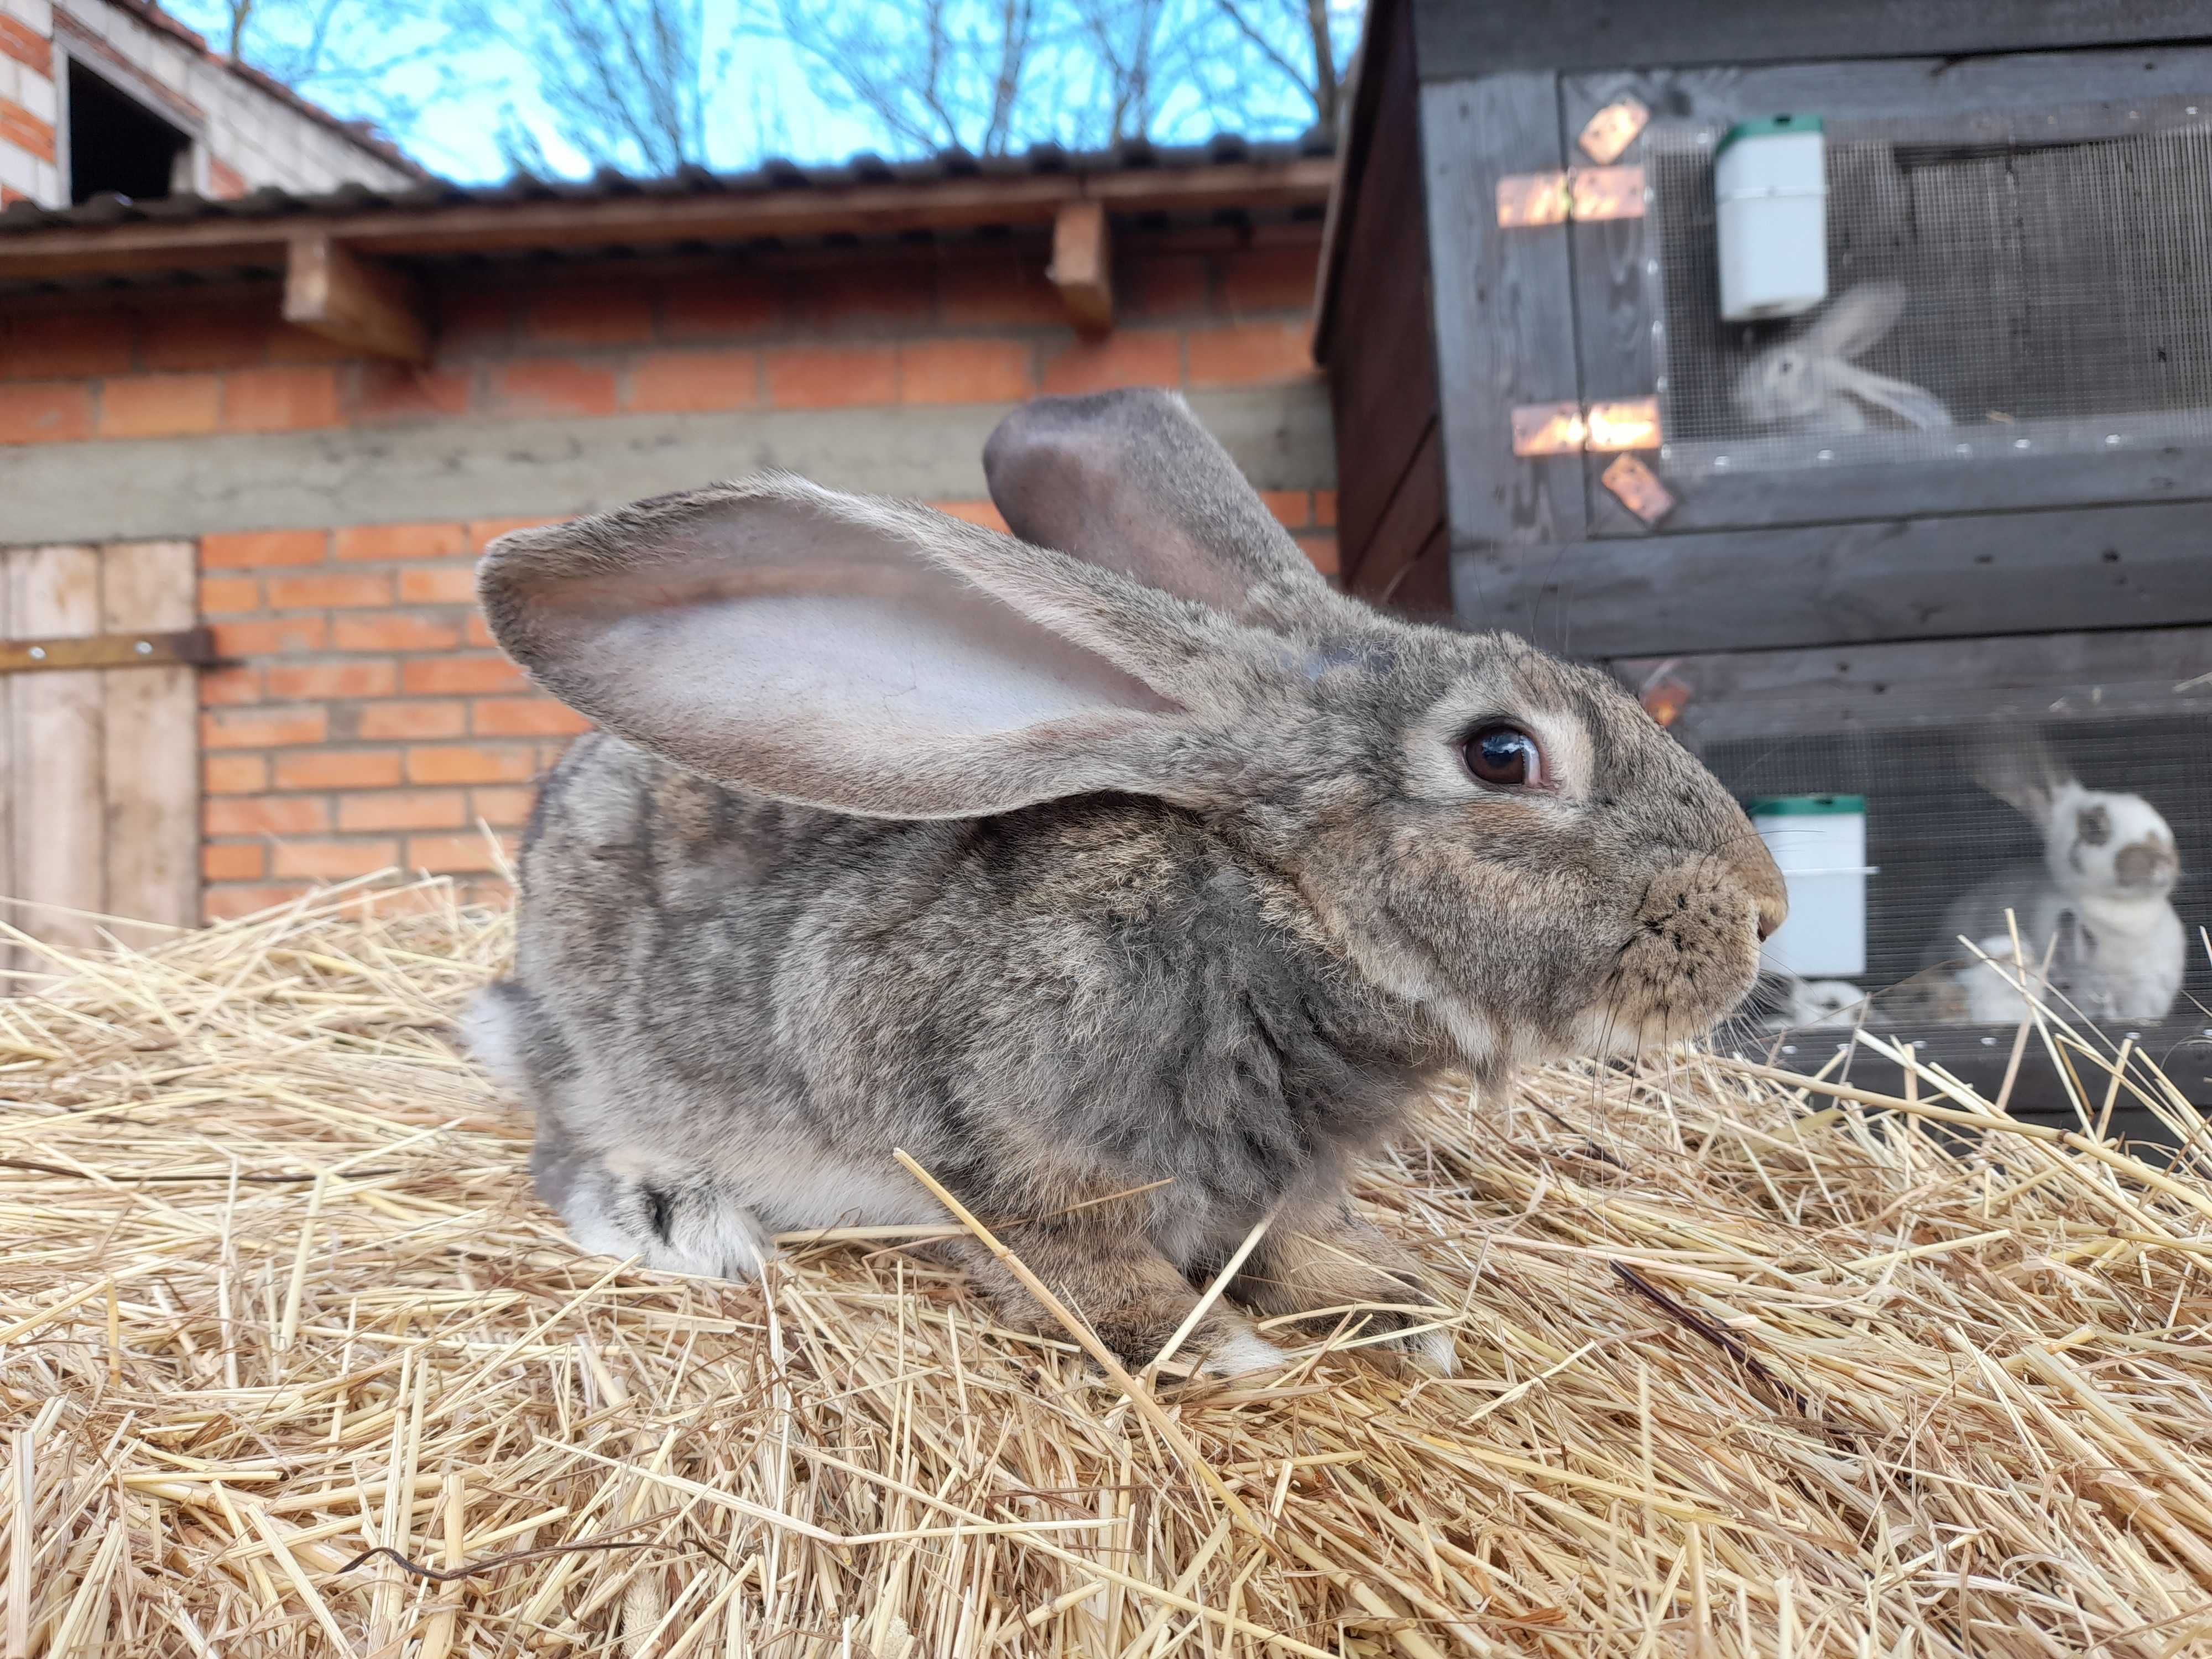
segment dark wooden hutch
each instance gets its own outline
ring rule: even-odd
[[[2151,799],[2171,823],[2183,873],[2172,901],[2189,928],[2187,983],[2166,1018],[2132,1022],[2191,1093],[2212,1094],[2212,977],[2200,928],[2212,920],[2212,0],[1557,0],[1541,8],[1440,0],[1373,0],[1360,58],[1322,270],[1316,344],[1334,389],[1345,578],[1353,592],[1609,665],[1744,795],[1849,791],[1869,799],[1869,990],[1911,975],[1954,896],[2009,854],[2035,857],[2039,836],[1972,781],[1975,734],[2034,726],[2086,784]],[[1785,114],[1823,128],[1829,306],[1856,289],[1903,295],[1886,331],[1835,347],[1818,320],[1726,325],[1716,294],[1715,157],[1739,133]],[[1848,392],[1809,420],[1779,420],[1752,386],[1792,344]],[[2008,1045],[1966,1027],[1929,1039],[1966,1061]]]

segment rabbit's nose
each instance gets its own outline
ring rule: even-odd
[[[1786,885],[1781,872],[1764,841],[1754,834],[1737,842],[1730,849],[1730,861],[1735,874],[1753,898],[1756,908],[1758,937],[1762,943],[1772,937],[1788,917],[1789,903]]]

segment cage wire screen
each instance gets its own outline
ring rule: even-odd
[[[1762,987],[1761,1018],[1773,1028],[1855,1024],[1899,1030],[2016,1023],[2021,999],[1958,939],[2007,934],[2009,909],[2045,994],[2069,1002],[2116,1037],[2130,1030],[2194,1039],[2212,1024],[2212,969],[2200,931],[2212,917],[2212,717],[2188,713],[2065,720],[2026,737],[2080,787],[2039,822],[1975,781],[1993,748],[2020,752],[2022,727],[2008,723],[1732,739],[1700,746],[1701,755],[1739,798],[1856,794],[1865,798],[1864,972],[1819,983],[1772,975]],[[2129,848],[2165,835],[2167,860]]]
[[[2202,106],[2174,100],[1826,124],[1828,301],[1813,314],[1786,324],[1727,325],[1719,317],[1714,160],[1723,126],[1656,123],[1647,136],[1653,314],[1667,470],[1679,476],[1837,463],[2013,458],[2154,443],[2212,441],[2212,99]],[[1782,409],[1760,390],[1785,371],[1822,389]],[[1892,322],[1850,318],[1850,307],[1884,289],[1903,298]]]

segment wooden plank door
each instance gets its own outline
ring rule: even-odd
[[[198,921],[198,738],[193,668],[175,663],[0,673],[0,896],[10,900],[7,918],[27,933],[64,948],[95,945],[105,928],[133,943],[151,942],[159,931],[122,925],[134,921],[186,927]],[[174,633],[191,627],[196,616],[194,547],[187,542],[22,547],[0,552],[0,635],[15,641]],[[34,953],[18,951],[6,965],[20,973],[42,968]]]

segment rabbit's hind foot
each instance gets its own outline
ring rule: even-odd
[[[723,1184],[709,1177],[622,1173],[602,1164],[573,1173],[555,1200],[578,1247],[592,1254],[637,1260],[655,1271],[736,1280],[750,1279],[779,1255],[773,1239],[750,1208],[738,1200]]]

